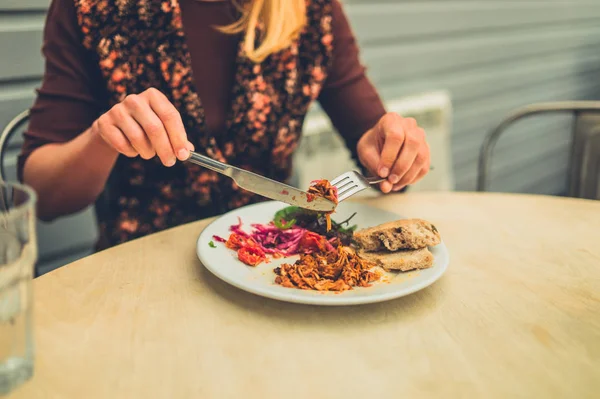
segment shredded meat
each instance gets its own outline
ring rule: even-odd
[[[331,184],[328,180],[322,179],[324,180],[317,180],[313,181],[307,191],[310,195],[319,196],[334,202],[337,206],[338,202],[338,195],[337,188],[331,185]],[[327,231],[331,231],[331,212],[326,214],[327,227]]]
[[[350,249],[340,246],[334,251],[301,255],[300,259],[293,264],[284,264],[274,270],[277,276],[274,282],[288,288],[298,288],[307,290],[328,291],[343,291],[350,290],[354,287],[370,287],[372,282],[379,280],[381,276],[379,272],[370,270],[376,265],[363,259]]]

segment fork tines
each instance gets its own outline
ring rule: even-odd
[[[351,172],[347,172],[339,176],[331,181],[331,184],[337,188],[338,194],[338,203],[361,191],[367,188],[369,185],[362,182],[359,175],[356,172],[352,171]]]

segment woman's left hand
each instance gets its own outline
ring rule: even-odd
[[[394,113],[386,113],[375,126],[364,134],[359,141],[357,148],[359,160],[372,174],[386,179],[380,186],[382,192],[398,191],[405,187],[418,181],[426,175],[430,168],[430,151],[424,130],[418,126],[416,120],[412,118],[404,118]]]

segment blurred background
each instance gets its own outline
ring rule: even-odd
[[[412,190],[476,190],[479,152],[486,136],[517,108],[536,103],[575,100],[600,100],[600,0],[595,0],[342,0],[359,42],[368,74],[378,88],[389,110],[417,118],[428,134],[432,149],[434,171]],[[598,176],[600,151],[586,153],[593,141],[574,142],[573,137],[592,137],[600,128],[600,117],[590,112],[573,114],[566,112],[535,116],[510,125],[502,135],[495,149],[489,180],[489,190],[498,191],[573,196],[574,170],[581,172],[581,156],[595,169],[593,193],[586,196],[600,198]],[[4,55],[0,67],[0,126],[4,127],[17,115],[30,106],[43,72],[43,62],[40,51],[47,0],[0,0],[0,49]],[[311,111],[305,125],[305,136],[296,158],[296,168],[293,183],[304,188],[315,178],[331,178],[353,167],[347,151],[316,105]],[[45,272],[90,253],[96,237],[96,228],[91,209],[80,214],[49,224],[40,225],[40,273]],[[5,161],[9,178],[14,176],[15,157],[20,145],[18,133],[9,144]],[[600,150],[600,141],[595,139],[595,147]]]

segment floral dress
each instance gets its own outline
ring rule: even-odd
[[[232,104],[227,121],[225,134],[215,137],[207,133],[203,106],[194,85],[190,56],[182,24],[181,10],[177,0],[75,0],[77,16],[85,47],[95,53],[109,94],[109,105],[118,104],[129,94],[139,93],[153,86],[164,93],[180,112],[190,140],[198,150],[214,159],[240,167],[280,181],[285,181],[290,176],[293,154],[298,144],[304,119],[310,105],[318,96],[330,66],[333,40],[331,29],[331,0],[307,0],[307,25],[292,46],[270,56],[260,64],[253,63],[245,55],[240,42],[237,58]],[[258,196],[241,189],[230,179],[189,163],[178,163],[173,167],[165,169],[157,158],[148,161],[138,158],[120,157],[110,177],[107,188],[97,203],[98,218],[102,237],[99,248],[107,247],[174,226],[225,212],[261,200]]]

